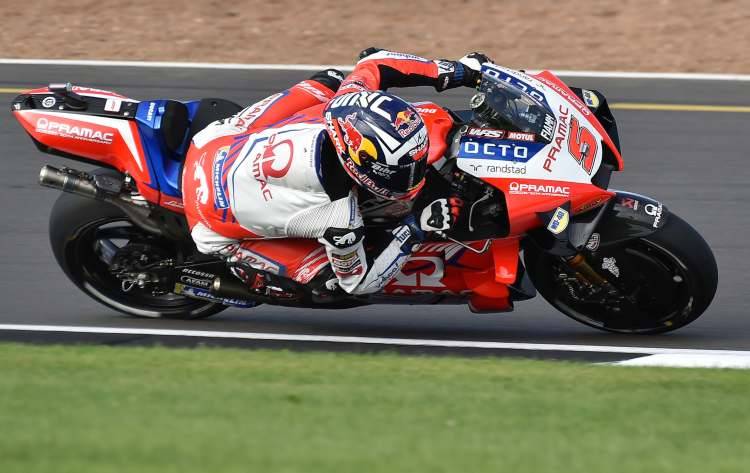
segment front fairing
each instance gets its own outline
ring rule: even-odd
[[[618,150],[593,113],[571,90],[551,73],[546,72],[533,76],[499,66],[488,64],[482,70],[484,77],[479,93],[485,96],[472,101],[474,113],[471,123],[462,128],[454,152],[460,169],[487,182],[502,191],[506,199],[512,235],[519,234],[546,223],[540,215],[546,214],[559,207],[565,206],[573,215],[595,208],[610,198],[612,193],[591,183],[606,160],[611,168],[621,168],[621,158]]]

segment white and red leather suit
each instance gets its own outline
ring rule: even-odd
[[[192,236],[200,252],[222,256],[229,263],[239,263],[307,283],[329,262],[341,288],[352,294],[365,294],[379,291],[396,275],[410,255],[414,241],[409,227],[403,224],[392,231],[392,240],[370,255],[365,249],[363,221],[358,204],[358,188],[342,169],[325,129],[321,112],[326,104],[337,95],[365,90],[384,90],[391,87],[430,85],[440,90],[461,85],[454,63],[449,61],[433,61],[407,54],[379,51],[361,60],[335,91],[338,80],[305,80],[282,92],[270,96],[246,108],[233,117],[213,123],[196,135],[185,162],[182,179],[184,205]]]

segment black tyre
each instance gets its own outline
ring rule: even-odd
[[[582,297],[575,284],[563,277],[565,265],[560,259],[549,255],[534,247],[525,248],[524,259],[532,281],[544,298],[556,308],[573,319],[599,329],[620,333],[652,334],[670,331],[684,326],[695,320],[706,310],[713,299],[717,288],[718,272],[714,255],[705,240],[687,223],[676,215],[670,214],[666,224],[652,235],[608,246],[604,241],[596,251],[584,253],[590,266],[609,280],[625,298],[618,301],[612,298]]]
[[[113,309],[132,316],[154,318],[193,319],[204,318],[224,310],[226,306],[173,294],[153,295],[149,292],[137,289],[123,290],[123,283],[110,272],[111,259],[118,250],[126,245],[137,244],[140,251],[159,259],[170,258],[175,250],[173,242],[152,236],[132,224],[121,210],[107,203],[63,192],[56,201],[51,212],[49,228],[51,246],[57,262],[71,281],[84,292],[97,301]]]

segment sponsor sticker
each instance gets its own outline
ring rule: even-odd
[[[46,108],[51,108],[56,104],[56,100],[55,97],[50,96],[46,97],[42,100],[42,106]]]
[[[114,98],[110,98],[106,100],[104,108],[105,111],[114,112],[119,112],[121,108],[122,102],[122,100]]]
[[[229,201],[224,191],[222,179],[224,166],[229,152],[230,146],[224,146],[219,148],[214,157],[212,172],[212,180],[214,191],[216,208],[225,209],[230,207]]]
[[[593,252],[595,251],[599,248],[600,244],[601,238],[599,233],[593,233],[589,239],[585,246],[586,249]]]
[[[458,158],[488,159],[502,161],[510,161],[518,163],[526,163],[546,145],[543,143],[522,143],[514,141],[489,139],[485,138],[467,138],[461,141],[458,153]]]
[[[609,272],[618,279],[620,275],[620,271],[618,266],[614,257],[604,257],[602,263],[602,269],[609,271]]]
[[[114,137],[114,133],[99,130],[85,126],[58,122],[42,117],[36,122],[36,131],[40,133],[91,142],[102,144],[112,144]]]
[[[645,212],[650,216],[654,217],[653,228],[658,228],[661,221],[663,209],[663,204],[659,203],[656,205],[648,203],[644,207]]]
[[[599,107],[600,103],[598,96],[593,92],[589,90],[583,89],[582,94],[585,104],[589,107],[595,109]]]
[[[527,183],[511,182],[509,188],[509,193],[515,195],[539,195],[561,197],[568,197],[570,194],[570,187],[568,186],[553,185],[535,184]]]
[[[567,227],[569,222],[569,214],[564,208],[558,207],[554,212],[552,218],[547,226],[547,228],[551,233],[555,234],[559,234],[563,232]]]

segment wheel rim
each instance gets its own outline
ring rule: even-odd
[[[110,218],[94,222],[80,229],[76,236],[66,247],[66,255],[72,261],[77,261],[75,277],[84,289],[98,299],[116,309],[135,315],[146,317],[158,317],[189,313],[195,316],[212,308],[215,304],[174,294],[153,295],[149,292],[135,288],[127,292],[123,291],[122,281],[114,276],[110,270],[110,265],[117,251],[135,242],[144,242],[154,248],[155,258],[163,259],[174,255],[169,254],[171,245],[174,254],[174,242],[159,239],[143,231],[124,218]]]
[[[583,323],[606,330],[630,333],[664,331],[684,325],[691,321],[693,301],[691,277],[685,265],[678,257],[659,245],[645,240],[632,240],[621,246],[604,249],[588,256],[592,266],[608,278],[626,298],[618,302],[597,300],[581,301],[575,298],[569,288],[561,286],[552,277],[544,282],[552,285],[552,296],[547,299],[567,315]],[[553,265],[555,272],[562,269]]]

